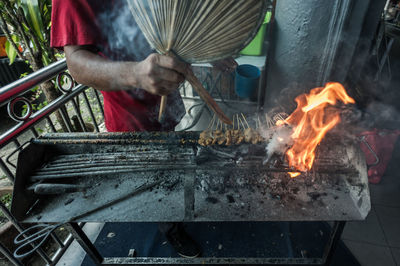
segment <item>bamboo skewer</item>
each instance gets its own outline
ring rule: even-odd
[[[247,126],[247,128],[251,128],[250,127],[243,113],[241,113],[241,115],[243,118]]]
[[[162,122],[163,114],[165,110],[167,101],[167,96],[162,96],[161,98],[160,105],[159,114],[158,121],[161,122]]]

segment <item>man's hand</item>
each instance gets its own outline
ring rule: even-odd
[[[106,91],[131,90],[129,89],[140,88],[157,95],[167,95],[177,89],[180,83],[184,81],[184,74],[190,66],[176,58],[157,54],[150,54],[144,61],[138,62],[122,62],[112,61],[101,56],[97,53],[94,47],[90,46],[65,46],[64,49],[67,60],[68,68],[71,74],[77,82],[83,84]]]
[[[180,84],[185,80],[185,73],[187,69],[191,66],[187,64],[176,58],[168,56],[156,54],[151,54],[143,61],[136,64],[133,71],[137,85],[138,87],[147,91],[150,93],[158,95],[167,95],[171,93],[178,88]]]

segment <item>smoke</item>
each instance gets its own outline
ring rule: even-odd
[[[288,126],[282,126],[278,127],[274,127],[269,129],[261,129],[260,132],[263,138],[268,140],[268,143],[266,147],[266,159],[264,160],[264,164],[270,161],[273,155],[283,155],[287,150],[293,143],[293,139],[291,137],[292,132],[292,128]]]
[[[374,101],[367,106],[363,118],[360,122],[361,127],[370,129],[372,128],[395,129],[400,129],[400,113],[394,106],[383,103],[382,102]]]
[[[116,1],[111,1],[106,5],[105,9],[98,17],[98,23],[101,31],[107,43],[106,52],[107,56],[114,60],[121,61],[142,61],[150,54],[154,52],[141,31],[131,13],[128,6],[127,1],[118,0]]]

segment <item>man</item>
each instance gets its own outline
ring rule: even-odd
[[[104,99],[105,121],[106,127],[109,132],[143,131],[166,131],[173,130],[185,113],[183,102],[177,89],[184,80],[184,75],[189,65],[177,59],[155,53],[148,44],[133,18],[124,0],[53,0],[52,15],[51,46],[64,50],[67,61],[69,71],[76,81],[100,90]],[[198,246],[185,232],[180,223],[161,223],[159,228],[166,236],[169,242],[182,257],[196,257],[201,253]],[[161,95],[168,95],[167,105],[162,124],[158,120],[158,113]],[[230,70],[236,66],[236,62],[232,58],[220,62],[216,65],[223,70]]]

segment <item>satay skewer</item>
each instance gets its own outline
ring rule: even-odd
[[[243,113],[241,113],[241,115],[243,118],[247,126],[247,128],[251,128],[250,127]]]
[[[240,122],[243,128],[244,131],[246,128],[241,118],[239,118],[240,120]]]

